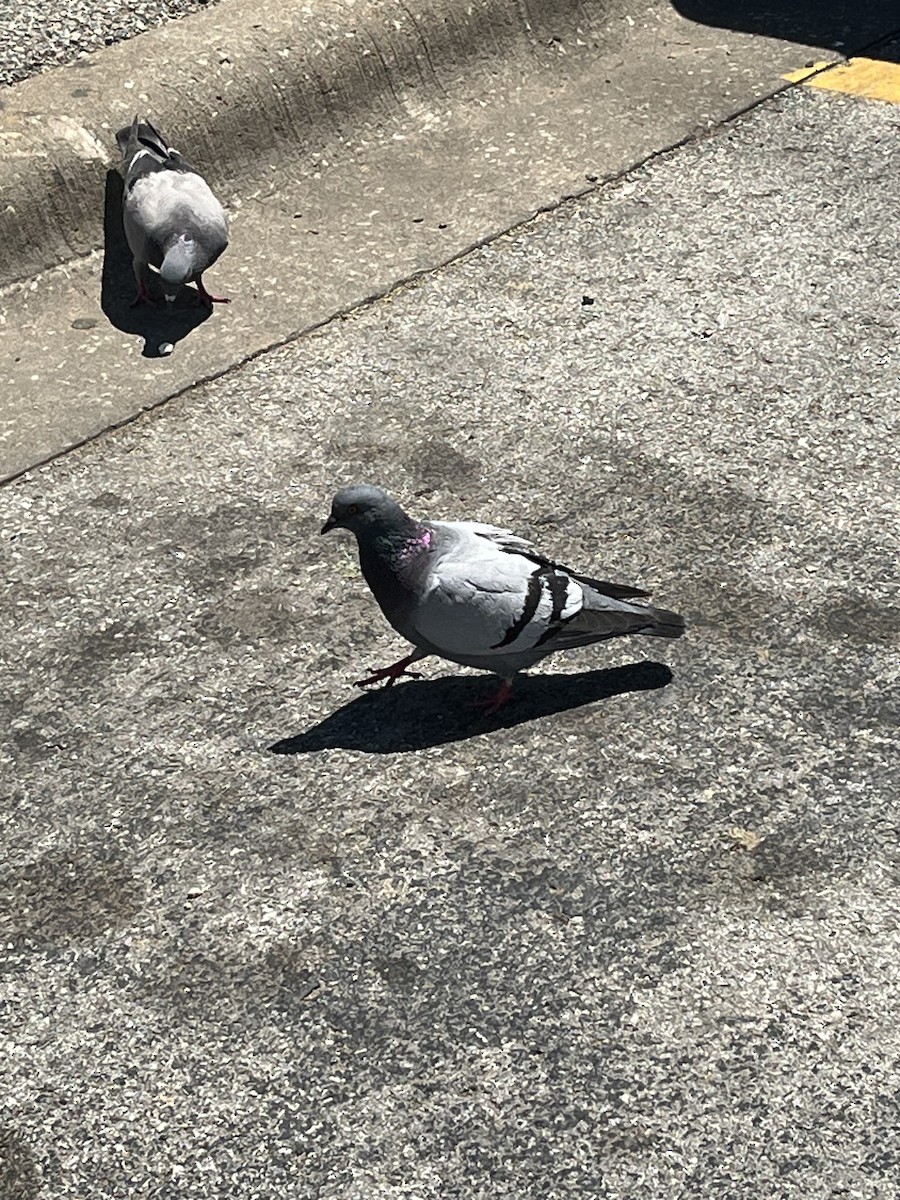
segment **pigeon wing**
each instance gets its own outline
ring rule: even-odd
[[[533,551],[529,543],[506,530],[469,523],[433,523],[436,544],[410,616],[417,636],[438,650],[457,657],[535,660],[543,654],[637,632],[678,637],[685,623],[674,614],[629,599],[648,595],[639,589],[583,577]]]
[[[563,571],[570,577],[598,592],[616,599],[639,598],[647,598],[651,594],[634,586],[598,580],[577,573],[535,550],[531,541],[515,534],[506,529],[487,524],[468,522],[441,522],[442,527],[470,531],[495,542],[503,548],[529,558],[533,563]]]
[[[548,635],[580,611],[583,601],[581,586],[566,572],[537,561],[521,551],[528,543],[505,530],[468,523],[435,523],[431,526],[435,536],[434,550],[409,617],[417,637],[440,652],[475,657],[504,657],[533,650]]]

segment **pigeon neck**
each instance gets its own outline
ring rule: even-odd
[[[412,534],[405,537],[400,548],[394,551],[395,557],[401,564],[417,557],[430,548],[433,536],[431,530],[419,525]]]
[[[417,566],[432,544],[433,532],[410,520],[407,525],[380,531],[359,545],[359,555],[362,572],[373,593],[385,612],[402,613],[410,604],[413,592],[413,582],[417,575]]]
[[[400,569],[410,564],[430,548],[433,536],[432,531],[414,520],[406,518],[402,523],[396,522],[373,530],[367,546],[375,558],[386,560],[395,568]]]

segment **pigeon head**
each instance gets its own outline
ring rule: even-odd
[[[360,540],[407,532],[414,524],[393,499],[379,487],[368,484],[357,484],[342,489],[334,496],[330,516],[321,530],[323,534],[337,528],[346,529],[355,534]]]
[[[197,244],[192,238],[182,235],[168,247],[159,271],[160,276],[163,281],[166,301],[170,303],[174,300],[178,288],[192,278],[197,272]]]

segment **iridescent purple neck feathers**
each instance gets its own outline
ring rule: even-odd
[[[427,551],[431,546],[433,535],[431,530],[423,527],[412,537],[406,540],[395,555],[398,565],[403,565]]]

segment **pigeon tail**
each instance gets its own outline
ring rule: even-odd
[[[652,620],[652,624],[640,630],[643,635],[676,638],[682,636],[685,632],[686,627],[684,617],[672,611],[648,606],[647,614]]]
[[[584,606],[558,630],[549,629],[543,638],[555,649],[572,648],[615,637],[632,634],[666,637],[680,637],[685,631],[685,621],[679,614],[647,605],[597,598],[586,592]]]
[[[166,161],[172,153],[172,151],[163,135],[152,123],[136,114],[131,125],[123,127],[116,133],[116,140],[122,154],[128,159],[141,149],[148,150],[162,162]]]
[[[623,600],[648,598],[650,593],[634,586],[628,585],[623,585],[607,581],[600,581],[588,576],[569,571],[570,576],[580,583],[585,584],[602,595],[608,596],[614,599]]]

